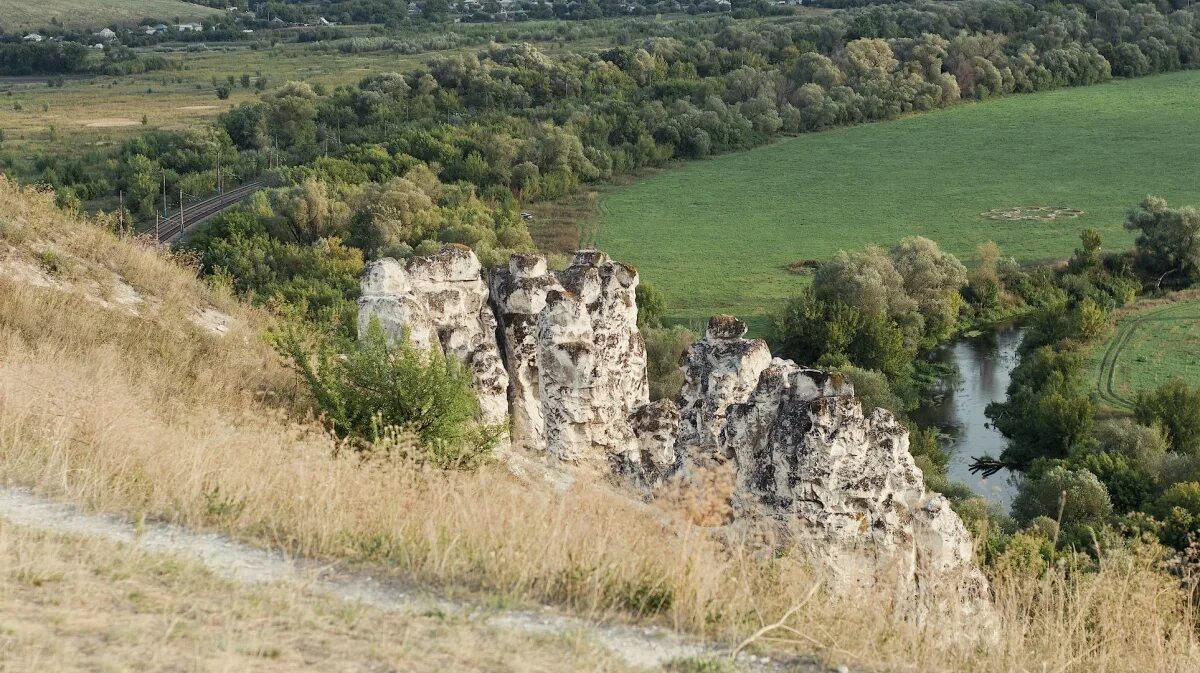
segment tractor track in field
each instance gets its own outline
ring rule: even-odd
[[[1174,315],[1175,310],[1194,308],[1185,303],[1175,303],[1164,307],[1133,315],[1119,321],[1115,334],[1109,341],[1106,347],[1098,369],[1095,390],[1099,398],[1106,403],[1121,409],[1131,410],[1134,403],[1132,397],[1119,391],[1116,384],[1118,366],[1122,355],[1129,345],[1140,328],[1159,322],[1170,322],[1182,320],[1200,320],[1199,315]]]

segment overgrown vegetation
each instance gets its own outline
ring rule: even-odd
[[[352,439],[360,450],[429,464],[441,468],[476,468],[493,447],[504,428],[477,427],[473,420],[479,407],[469,372],[460,361],[434,350],[422,353],[405,338],[390,344],[376,320],[357,343],[331,343],[329,338],[313,337],[318,343],[311,347],[298,327],[277,335],[277,346],[298,370],[329,427],[340,437]],[[415,451],[406,435],[415,436],[421,446]]]

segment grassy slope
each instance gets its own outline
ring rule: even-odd
[[[1122,409],[1129,409],[1138,392],[1151,390],[1174,378],[1181,378],[1191,383],[1200,379],[1200,298],[1189,295],[1174,302],[1150,301],[1139,305],[1118,319],[1116,330],[1110,340],[1093,348],[1090,378],[1098,395],[1108,405]]]
[[[1068,256],[1082,227],[1093,226],[1104,232],[1109,246],[1124,246],[1133,238],[1121,228],[1124,211],[1151,192],[1177,203],[1200,203],[1200,184],[1195,177],[1200,157],[1200,136],[1187,130],[1200,127],[1200,108],[1193,104],[1200,73],[1190,72],[992,101],[881,123],[800,136],[755,150],[686,165],[609,193],[597,222],[597,244],[618,259],[636,264],[645,278],[667,293],[672,316],[695,319],[719,311],[751,316],[769,311],[772,305],[797,291],[804,281],[782,269],[790,260],[826,257],[841,249],[854,249],[869,243],[892,244],[905,235],[924,234],[960,256],[971,257],[977,243],[991,239],[1022,261]],[[991,208],[1056,204],[1085,210],[1085,216],[1053,222],[995,222],[980,215]]]
[[[570,670],[620,673],[627,670],[606,652],[574,639],[516,635],[474,622],[436,614],[414,616],[390,613],[307,591],[295,585],[245,586],[225,581],[196,564],[110,542],[83,537],[45,534],[0,522],[0,669],[7,671],[136,671],[256,672],[463,671],[514,672]]]
[[[182,21],[189,21],[219,14],[218,10],[178,0],[0,0],[0,23],[6,28],[36,28],[48,25],[51,19],[56,19],[66,27],[101,27],[113,24],[135,24],[145,17],[166,21],[174,21],[177,17]]]

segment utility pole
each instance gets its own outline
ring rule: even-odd
[[[163,216],[166,216],[169,206],[168,207],[167,194],[166,183],[165,168],[162,168],[162,194],[163,198],[162,203],[163,204],[162,211]]]
[[[180,228],[179,232],[180,236],[182,236],[184,224],[184,194],[182,188],[180,188],[180,194],[179,198],[180,210],[179,214],[180,224]]]
[[[218,194],[223,194],[222,178],[221,173],[221,156],[220,151],[218,151],[216,164],[218,188]]]
[[[124,196],[122,189],[119,193],[119,235],[124,237],[125,231],[125,219]]]

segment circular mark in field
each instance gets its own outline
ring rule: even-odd
[[[1083,210],[1058,206],[1019,206],[1015,207],[991,209],[981,214],[985,218],[1001,221],[1050,221],[1076,218],[1084,214]]]

